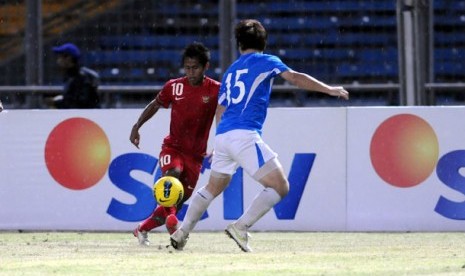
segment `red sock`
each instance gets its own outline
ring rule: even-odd
[[[176,207],[168,207],[170,208],[165,208],[165,210],[168,215],[166,218],[166,227],[170,235],[174,233],[177,230],[178,220],[176,216]]]
[[[178,224],[178,220],[176,216],[173,214],[169,215],[168,215],[166,219],[166,227],[170,235],[174,233],[177,229]]]
[[[171,214],[175,215],[177,211],[176,207],[174,206],[170,207],[165,207],[165,211],[167,215],[171,215]]]
[[[159,205],[154,211],[151,216],[141,223],[139,229],[141,231],[149,231],[164,224],[167,216],[169,213],[166,212],[165,207]]]

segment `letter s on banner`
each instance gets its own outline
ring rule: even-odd
[[[113,198],[112,199],[107,210],[108,214],[117,219],[124,221],[141,221],[149,216],[156,204],[151,188],[145,184],[136,180],[129,175],[132,170],[139,170],[152,175],[156,167],[158,160],[154,157],[146,154],[134,153],[128,153],[117,157],[111,162],[108,173],[109,173],[109,177],[113,184],[122,190],[132,195],[136,198],[136,203],[130,205],[121,202]]]
[[[445,154],[438,162],[436,170],[438,178],[447,186],[452,189],[459,192],[463,195],[465,195],[465,177],[460,174],[459,169],[465,167],[465,150],[457,150]],[[465,220],[465,202],[455,202],[448,199],[441,195],[434,210],[447,218],[458,220]]]

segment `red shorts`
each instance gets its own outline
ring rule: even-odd
[[[187,201],[190,197],[196,186],[198,180],[202,165],[202,159],[200,158],[185,154],[179,151],[169,147],[163,146],[159,156],[159,162],[162,173],[164,176],[168,170],[172,169],[176,169],[181,171],[180,180],[183,185],[184,189],[184,197],[183,201]]]

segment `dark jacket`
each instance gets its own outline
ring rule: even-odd
[[[100,108],[100,101],[98,93],[99,77],[98,73],[86,67],[77,67],[68,71],[65,76],[65,82],[63,95],[63,99],[55,102],[56,107],[61,109],[80,108]]]

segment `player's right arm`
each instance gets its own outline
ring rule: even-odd
[[[131,143],[135,145],[138,149],[139,147],[140,139],[139,130],[142,126],[142,125],[156,114],[160,107],[166,108],[170,105],[171,101],[172,81],[174,80],[171,80],[166,83],[161,90],[153,100],[146,106],[136,122],[133,126],[131,131],[130,138]]]
[[[342,97],[344,99],[349,100],[349,94],[343,87],[339,86],[330,86],[318,80],[307,74],[291,70],[289,70],[281,73],[281,77],[292,84],[302,89],[309,91],[315,91],[325,93],[332,96]]]
[[[159,109],[161,105],[157,102],[157,99],[154,99],[146,106],[136,122],[133,126],[131,131],[130,138],[131,143],[135,145],[138,149],[139,147],[140,137],[139,130],[142,125],[156,114]]]

